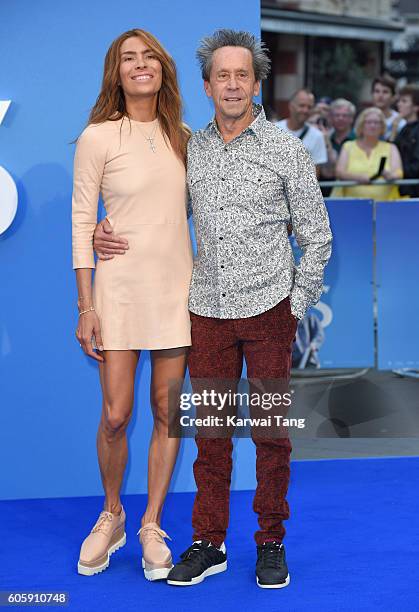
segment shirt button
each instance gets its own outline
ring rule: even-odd
[[[220,180],[225,181],[225,178],[223,177],[220,178],[222,179]]]
[[[227,295],[224,293],[222,293],[222,297],[225,297]]]
[[[220,207],[220,210],[224,210],[224,207]]]
[[[219,237],[219,240],[223,240],[223,237]]]
[[[224,151],[228,152],[226,151],[228,151],[228,147],[226,145],[224,148]]]
[[[223,269],[224,269],[224,265],[219,266]]]

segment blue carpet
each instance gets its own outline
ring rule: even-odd
[[[233,492],[231,500],[231,524],[227,540],[229,569],[225,572],[191,588],[170,587],[164,583],[148,583],[142,575],[136,532],[145,503],[145,495],[124,496],[123,501],[127,514],[127,545],[111,557],[110,569],[94,577],[79,576],[75,571],[80,544],[101,508],[101,498],[77,498],[9,501],[0,502],[0,590],[69,591],[71,603],[67,609],[87,611],[152,610],[182,611],[202,610],[241,611],[265,609],[269,612],[383,610],[418,611],[419,481],[419,458],[388,458],[293,462],[289,500],[293,516],[287,523],[286,547],[291,577],[290,587],[280,590],[262,590],[256,586],[254,576],[255,550],[253,539],[256,521],[251,508],[253,492]],[[171,545],[175,558],[190,544],[190,521],[193,493],[175,493],[168,496],[163,526],[173,538]]]

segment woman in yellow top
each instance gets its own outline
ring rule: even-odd
[[[343,146],[337,162],[336,171],[336,179],[357,181],[359,185],[355,186],[334,188],[330,196],[335,197],[370,198],[376,200],[390,200],[399,198],[399,193],[397,185],[370,185],[371,178],[379,172],[381,159],[385,157],[385,163],[379,177],[386,180],[393,180],[402,178],[402,162],[397,148],[394,144],[380,140],[386,129],[385,117],[380,109],[374,107],[366,109],[360,113],[355,125],[356,140],[346,142]]]

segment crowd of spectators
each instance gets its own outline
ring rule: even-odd
[[[419,179],[419,85],[406,85],[397,91],[394,79],[384,75],[374,79],[371,89],[371,105],[358,110],[350,100],[321,98],[316,101],[312,92],[305,88],[299,90],[290,98],[288,117],[276,123],[280,128],[289,131],[300,138],[312,156],[320,181],[343,180],[357,181],[357,186],[324,188],[324,195],[338,197],[365,197],[382,200],[396,199],[400,197],[419,197],[419,185],[395,185],[392,181],[402,178]],[[388,184],[370,184],[380,179]]]

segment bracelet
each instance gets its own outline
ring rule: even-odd
[[[90,308],[79,312],[79,316],[88,312],[95,311],[95,309],[92,305]]]

